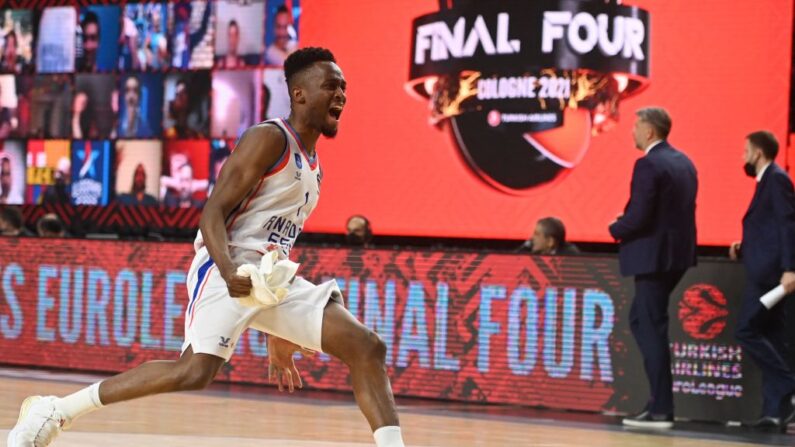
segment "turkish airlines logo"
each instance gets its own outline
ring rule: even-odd
[[[441,11],[414,19],[410,74],[406,87],[409,94],[430,104],[430,124],[449,130],[468,165],[486,183],[507,193],[524,193],[559,177],[578,165],[587,152],[591,137],[610,129],[618,120],[620,102],[647,87],[649,67],[649,13],[640,9],[596,0],[573,2],[562,0],[479,2],[468,0],[440,0]]]

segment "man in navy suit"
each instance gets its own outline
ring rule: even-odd
[[[650,384],[651,396],[646,406],[640,414],[622,420],[625,425],[652,428],[669,428],[673,426],[673,399],[668,330],[668,312],[669,296],[688,268],[696,264],[696,241],[695,204],[698,184],[696,169],[689,158],[666,141],[671,128],[671,118],[663,108],[650,107],[638,110],[633,132],[636,148],[644,151],[646,155],[636,161],[632,176],[630,198],[623,215],[610,225],[609,232],[620,243],[619,258],[622,276],[635,276],[635,295],[630,311],[630,327],[643,356],[646,374]]]
[[[752,358],[762,371],[763,410],[761,419],[745,424],[754,428],[786,429],[786,425],[795,418],[795,413],[791,400],[795,387],[795,376],[786,361],[788,354],[784,341],[786,317],[786,308],[783,302],[768,310],[758,301],[761,296],[779,284],[783,284],[787,293],[795,292],[795,196],[792,183],[787,173],[774,162],[778,152],[778,143],[772,132],[758,131],[747,135],[745,151],[745,171],[748,176],[755,177],[757,184],[754,196],[743,220],[743,241],[733,243],[730,249],[730,257],[735,260],[742,256],[747,275],[747,283],[736,332],[736,337],[746,353]]]

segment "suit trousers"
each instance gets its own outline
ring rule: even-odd
[[[763,416],[781,417],[790,411],[789,397],[795,390],[795,376],[787,362],[788,352],[785,341],[786,337],[787,299],[792,299],[791,295],[771,309],[767,309],[759,302],[759,298],[777,284],[762,285],[749,282],[746,286],[741,310],[735,335],[745,353],[749,355],[759,367],[762,373]]]
[[[686,270],[651,273],[635,276],[635,295],[630,311],[630,328],[642,354],[645,370],[649,383],[651,394],[646,409],[653,414],[673,414],[673,400],[670,346],[668,332],[668,308],[670,295],[683,276]]]

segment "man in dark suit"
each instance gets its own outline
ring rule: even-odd
[[[623,419],[624,425],[654,428],[669,428],[673,426],[673,399],[668,330],[668,310],[669,296],[688,268],[696,264],[696,244],[695,203],[698,183],[696,169],[688,157],[670,145],[666,140],[671,128],[671,119],[663,108],[645,108],[638,110],[633,133],[636,148],[645,151],[645,156],[637,160],[634,167],[631,184],[631,195],[623,215],[609,226],[610,234],[620,243],[619,258],[622,275],[635,277],[635,295],[630,312],[630,326],[634,337],[640,348],[652,394],[646,407],[640,414]]]
[[[754,196],[743,220],[743,241],[733,243],[730,249],[730,257],[735,260],[742,256],[747,275],[747,284],[735,334],[744,351],[752,358],[762,371],[763,409],[761,419],[745,424],[754,428],[785,429],[787,424],[795,418],[795,412],[791,400],[795,387],[795,376],[787,363],[788,354],[784,340],[786,319],[786,306],[782,303],[768,310],[759,301],[760,296],[781,283],[788,294],[795,291],[795,196],[792,183],[787,173],[774,162],[778,152],[778,143],[774,135],[765,131],[758,131],[747,135],[745,151],[745,171],[748,176],[756,178],[757,184]]]

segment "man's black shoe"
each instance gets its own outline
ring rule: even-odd
[[[742,425],[749,428],[756,430],[772,431],[776,430],[780,430],[782,425],[780,419],[775,417],[769,416],[765,416],[758,419],[751,421],[743,422]]]
[[[652,414],[650,411],[646,410],[637,415],[628,417],[622,420],[623,425],[633,427],[660,429],[668,429],[673,427],[673,421],[674,419],[672,414]]]

